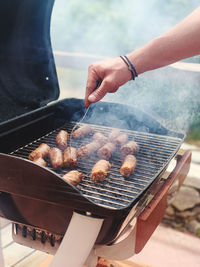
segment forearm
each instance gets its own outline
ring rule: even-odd
[[[147,71],[159,68],[173,63],[182,59],[194,56],[200,54],[200,7],[199,7],[181,22],[167,32],[138,49],[127,55],[130,60],[136,68],[138,74],[141,74]],[[108,93],[115,93],[121,85],[132,79],[131,73],[121,58],[117,57],[92,64],[89,68],[85,100],[85,107],[88,107],[90,103],[99,101]],[[96,84],[100,79],[102,82],[99,88],[95,90]]]
[[[181,22],[167,32],[138,49],[127,55],[133,63],[137,70],[138,74],[151,70],[159,68],[170,64],[182,59],[194,56],[200,53],[200,6],[192,13]]]

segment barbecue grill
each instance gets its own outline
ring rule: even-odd
[[[119,172],[121,161],[118,151],[111,158],[111,171],[103,183],[92,183],[90,176],[92,167],[98,159],[96,153],[88,159],[79,161],[77,169],[83,173],[84,177],[83,181],[76,187],[66,182],[62,177],[68,170],[63,168],[59,170],[53,170],[49,161],[47,167],[42,167],[28,160],[28,154],[42,143],[46,143],[51,147],[55,146],[55,138],[59,130],[66,130],[70,133],[74,125],[83,115],[85,110],[82,99],[66,99],[47,105],[50,101],[58,99],[59,90],[52,52],[49,34],[50,16],[54,1],[43,1],[29,0],[22,4],[17,1],[7,1],[3,4],[1,20],[6,22],[6,29],[1,29],[4,38],[0,39],[0,45],[4,59],[0,64],[1,68],[0,77],[2,106],[0,105],[1,118],[0,133],[0,216],[13,222],[13,238],[16,242],[56,255],[51,266],[63,266],[67,261],[69,266],[81,266],[86,262],[87,266],[95,266],[98,256],[114,259],[123,259],[140,252],[160,221],[164,213],[171,186],[178,180],[178,189],[189,171],[191,155],[189,151],[182,156],[177,156],[177,164],[174,170],[165,181],[161,178],[169,163],[176,155],[185,137],[184,135],[167,129],[152,117],[133,107],[115,103],[100,102],[92,105],[83,123],[90,124],[94,131],[108,135],[112,128],[118,128],[122,133],[126,133],[130,140],[134,140],[140,145],[140,150],[136,155],[138,162],[136,169],[129,178],[124,178]],[[72,146],[79,147],[90,142],[93,137],[89,136],[80,140],[72,140]],[[17,11],[14,15],[9,6],[14,3]],[[13,47],[16,48],[13,56]],[[78,254],[78,259],[74,256]]]

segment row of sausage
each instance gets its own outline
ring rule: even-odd
[[[72,169],[78,165],[78,159],[82,160],[87,158],[96,152],[100,159],[92,168],[91,177],[94,182],[99,182],[104,180],[110,170],[111,165],[108,161],[113,153],[118,147],[123,161],[120,172],[123,176],[128,177],[134,170],[136,166],[137,162],[136,158],[133,154],[139,151],[139,145],[134,141],[128,141],[128,136],[125,134],[120,134],[120,130],[114,128],[110,133],[108,137],[105,137],[101,132],[96,132],[93,136],[93,141],[88,144],[81,147],[77,149],[71,146],[67,147],[68,143],[69,135],[66,131],[62,130],[57,134],[56,139],[56,143],[57,147],[50,148],[46,143],[39,144],[41,145],[29,154],[29,159],[42,166],[47,166],[45,159],[48,156],[52,165],[53,169],[58,169],[64,167]],[[83,177],[81,173],[73,169],[62,177],[72,184],[77,185],[81,181]],[[76,139],[78,138],[82,138],[93,133],[93,129],[88,125],[84,125],[72,133],[72,138]],[[62,149],[64,152],[63,154]]]

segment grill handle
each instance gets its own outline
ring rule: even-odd
[[[192,155],[191,151],[187,151],[182,155],[177,155],[177,162],[175,167],[154,197],[149,204],[139,216],[137,220],[136,242],[135,249],[135,253],[139,253],[143,248],[160,222],[165,213],[167,205],[168,198],[171,197],[171,190],[175,182],[178,182],[177,191],[179,190],[188,173],[190,168],[191,156]]]
[[[174,184],[178,182],[178,186],[176,186],[177,192],[181,186],[189,171],[191,159],[191,151],[187,151],[182,155],[178,155],[176,158],[177,160],[175,168],[164,182],[159,188],[157,192],[150,202],[143,211],[138,217],[136,222],[132,221],[131,225],[133,225],[129,231],[129,235],[118,243],[115,243],[109,246],[96,246],[93,251],[94,254],[104,258],[116,260],[123,260],[128,258],[141,251],[145,245],[160,222],[165,213],[165,211],[167,206],[168,198],[172,196],[171,192],[175,193],[174,192]]]

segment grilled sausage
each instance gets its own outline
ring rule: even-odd
[[[104,180],[106,177],[109,171],[110,171],[111,165],[108,161],[104,160],[100,160],[93,166],[92,170],[91,175],[92,180],[95,182],[99,182],[104,181]]]
[[[123,146],[126,142],[127,144],[128,138],[129,137],[125,134],[121,134],[116,138],[114,139],[114,143],[119,147]]]
[[[86,145],[79,148],[78,149],[78,157],[79,159],[83,159],[87,158],[93,154],[95,152],[101,147],[101,144],[99,142],[95,141],[92,142]]]
[[[50,148],[47,144],[43,143],[41,144],[40,145],[40,146],[34,150],[29,154],[29,160],[33,160],[39,158],[46,158],[44,157],[48,156],[49,152],[50,152]]]
[[[76,139],[85,137],[86,136],[92,133],[93,131],[93,129],[88,125],[84,125],[82,126],[76,130],[72,133],[72,137]]]
[[[46,167],[47,165],[46,161],[42,158],[37,158],[33,160],[35,163],[41,166]]]
[[[72,168],[77,166],[78,163],[77,158],[77,152],[76,148],[72,147],[67,147],[69,148],[65,149],[64,154],[64,166],[68,168]]]
[[[129,154],[133,154],[139,151],[139,147],[137,143],[134,141],[129,141],[129,142],[121,147],[120,152],[121,156],[124,157]]]
[[[82,173],[77,171],[78,170],[73,170],[69,172],[64,175],[63,178],[64,179],[71,184],[75,186],[79,184],[83,178],[83,177]]]
[[[124,177],[129,177],[133,172],[136,167],[137,161],[135,157],[136,156],[131,155],[127,155],[125,158],[121,167],[120,170],[121,175],[126,176]]]
[[[58,169],[63,167],[63,156],[62,151],[58,148],[55,147],[51,149],[50,152],[50,159],[52,166],[54,169]]]
[[[102,133],[98,132],[96,132],[93,136],[93,138],[94,140],[99,142],[101,145],[105,145],[108,141],[108,138],[103,135]]]
[[[110,133],[108,139],[109,137],[109,141],[111,142],[115,140],[113,139],[115,139],[119,136],[120,132],[120,130],[118,129],[113,129]]]
[[[110,142],[106,144],[98,150],[97,155],[98,153],[99,158],[107,160],[109,160],[109,159],[114,151],[115,151],[116,145],[113,143]]]
[[[60,130],[57,135],[56,138],[56,143],[60,149],[65,149],[67,147],[67,143],[69,135],[67,131],[61,130]]]

